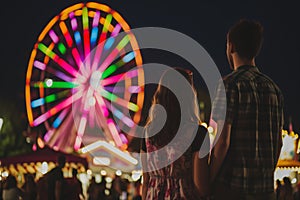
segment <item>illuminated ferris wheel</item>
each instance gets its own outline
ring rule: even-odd
[[[74,5],[64,10],[50,21],[40,34],[31,54],[27,70],[25,91],[27,115],[30,126],[35,127],[44,124],[45,130],[43,137],[44,142],[54,149],[66,152],[76,151],[83,146],[99,140],[109,141],[121,149],[126,149],[129,138],[122,130],[132,131],[140,119],[144,96],[144,75],[142,67],[142,59],[137,42],[128,25],[118,12],[103,4],[92,2]]]

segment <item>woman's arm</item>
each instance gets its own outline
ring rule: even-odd
[[[141,161],[143,172],[143,177],[142,192],[142,200],[145,200],[146,198],[148,186],[149,178],[149,176],[147,172],[146,154],[142,154],[141,157]],[[145,153],[142,149],[141,152],[141,153]]]
[[[199,152],[195,152],[193,155],[193,177],[195,186],[197,190],[197,191],[201,197],[205,197],[209,195],[210,194],[209,179],[209,175],[208,158],[209,156],[208,155],[203,158],[199,158]]]

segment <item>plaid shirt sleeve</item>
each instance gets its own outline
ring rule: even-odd
[[[231,125],[237,112],[238,104],[238,89],[234,84],[229,82],[225,80],[220,80],[218,85],[212,107],[212,119],[217,122],[219,120],[224,120]]]

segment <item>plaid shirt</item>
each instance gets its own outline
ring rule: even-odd
[[[218,87],[212,110],[212,116],[215,121],[220,119],[220,114],[226,110],[226,117],[225,121],[231,125],[231,132],[230,145],[225,159],[217,177],[217,181],[227,185],[232,189],[247,194],[252,194],[274,192],[274,172],[277,162],[277,157],[279,138],[281,141],[281,130],[283,126],[283,97],[281,91],[277,86],[270,78],[263,74],[254,66],[245,66],[240,67],[236,70],[224,78],[223,81],[225,87],[227,99],[221,96],[221,86]]]

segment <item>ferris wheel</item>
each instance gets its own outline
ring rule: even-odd
[[[27,115],[30,126],[35,127],[44,125],[45,129],[43,136],[43,141],[52,148],[66,152],[77,151],[84,145],[100,139],[108,141],[121,149],[126,149],[130,139],[123,130],[132,131],[140,120],[144,97],[144,73],[142,67],[142,59],[137,42],[128,25],[121,15],[106,5],[93,2],[80,3],[67,8],[51,20],[39,35],[30,56],[26,77],[25,92]]]

